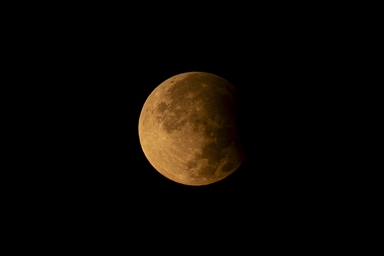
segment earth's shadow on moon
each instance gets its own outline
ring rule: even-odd
[[[187,191],[191,188],[207,189],[225,187],[234,185],[235,186],[241,186],[241,184],[248,183],[246,176],[250,175],[254,177],[254,173],[251,175],[250,170],[251,157],[254,166],[258,159],[253,159],[252,156],[256,147],[255,143],[256,143],[255,139],[257,136],[256,132],[257,113],[253,113],[254,109],[251,104],[256,104],[251,102],[255,100],[255,99],[251,97],[249,90],[245,90],[238,87],[228,79],[225,79],[237,88],[237,92],[236,113],[238,117],[238,125],[240,138],[245,154],[245,159],[236,170],[227,177],[221,180],[208,184],[196,186],[178,183],[168,179],[167,183],[174,186],[176,188],[185,188]]]

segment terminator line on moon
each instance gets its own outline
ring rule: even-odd
[[[210,184],[225,178],[236,170],[245,159],[245,155],[239,134],[236,105],[237,93],[236,88],[226,80],[213,74],[202,72],[188,72],[176,75],[166,80],[153,90],[145,102],[139,118],[139,137],[143,152],[152,166],[165,177],[181,184],[197,186]]]

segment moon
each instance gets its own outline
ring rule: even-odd
[[[235,171],[245,159],[245,154],[239,131],[237,108],[237,90],[230,82],[214,74],[203,72],[188,72],[173,76],[163,82],[153,90],[146,100],[140,114],[138,127],[140,143],[143,151],[150,164],[161,174],[171,180],[184,185],[197,186],[212,184],[225,178]]]

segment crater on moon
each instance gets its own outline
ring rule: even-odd
[[[239,134],[236,105],[237,95],[236,88],[226,80],[210,73],[198,72],[188,72],[171,77],[159,85],[149,96],[144,104],[139,120],[139,134],[141,146],[148,160],[157,171],[166,177],[178,183],[189,185],[205,185],[213,183],[225,178],[236,170],[244,160],[245,156]]]

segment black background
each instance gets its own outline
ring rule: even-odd
[[[255,204],[288,204],[310,200],[314,187],[320,179],[319,164],[314,158],[313,143],[319,140],[319,119],[312,119],[318,109],[311,104],[316,96],[316,78],[310,78],[313,83],[309,85],[308,78],[312,68],[300,54],[284,51],[278,45],[270,45],[268,41],[249,45],[234,44],[224,41],[231,34],[218,38],[214,35],[212,44],[207,43],[209,37],[195,35],[192,40],[188,33],[180,38],[167,40],[173,33],[161,33],[156,37],[131,43],[131,37],[116,38],[112,36],[106,41],[93,42],[94,38],[86,38],[83,47],[78,45],[61,55],[63,63],[58,66],[58,77],[54,78],[54,90],[60,100],[59,137],[63,145],[61,153],[63,179],[73,199],[85,197],[84,201],[99,203],[131,205],[135,208],[142,204],[176,208],[180,206],[203,208],[218,204],[225,209],[233,209],[237,205],[253,208]],[[141,109],[147,97],[160,83],[174,75],[190,71],[209,72],[225,78],[239,89],[241,100],[241,118],[243,133],[247,143],[248,157],[238,170],[228,178],[215,184],[202,187],[193,187],[177,184],[160,175],[148,162],[140,146],[138,134],[138,122]],[[158,41],[167,41],[158,45]],[[66,116],[61,120],[61,114]]]
[[[42,99],[35,102],[41,109],[34,115],[42,117],[33,121],[43,138],[38,145],[43,149],[35,161],[42,166],[30,176],[39,181],[34,189],[40,191],[38,196],[33,195],[35,202],[39,201],[50,209],[52,215],[58,214],[88,223],[90,227],[98,220],[126,226],[137,221],[145,225],[159,225],[165,228],[170,224],[186,228],[207,226],[236,227],[243,225],[270,225],[278,223],[292,224],[292,219],[313,218],[325,209],[322,205],[336,202],[331,194],[338,182],[331,169],[338,167],[328,165],[330,159],[337,157],[337,142],[332,150],[324,150],[333,127],[326,119],[333,97],[337,97],[333,86],[336,82],[330,78],[338,67],[338,59],[329,56],[336,43],[322,36],[320,26],[306,17],[296,19],[287,15],[246,15],[236,22],[234,16],[227,13],[208,21],[209,10],[205,19],[193,18],[178,26],[181,13],[150,19],[139,19],[132,13],[83,12],[62,15],[55,23],[48,19],[42,20],[45,26],[31,25],[27,38],[30,42],[26,65],[34,69],[29,78],[35,84],[29,88]],[[162,176],[148,162],[139,144],[138,123],[141,109],[149,94],[161,83],[172,76],[189,71],[199,71],[213,73],[229,81],[239,90],[241,106],[241,125],[248,156],[238,170],[222,181],[206,186],[197,187],[178,184]]]

